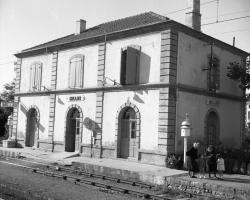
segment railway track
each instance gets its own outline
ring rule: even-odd
[[[55,164],[47,164],[39,162],[33,160],[29,160],[17,158],[13,158],[2,156],[0,156],[0,163],[2,162],[11,165],[24,168],[34,173],[43,175],[62,179],[79,185],[84,184],[90,185],[99,188],[104,191],[113,191],[121,193],[128,194],[144,199],[163,200],[185,199],[199,196],[202,198],[193,198],[196,199],[204,199],[201,197],[207,198],[201,195],[194,195],[190,193],[186,193],[182,192],[174,191],[169,194],[157,189],[154,185],[148,184],[138,181],[132,181],[93,173],[91,173],[77,169],[73,169],[69,167],[65,167]]]

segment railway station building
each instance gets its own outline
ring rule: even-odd
[[[227,67],[230,62],[238,62],[245,66],[248,53],[205,34],[200,31],[200,15],[198,7],[194,7],[187,17],[187,24],[185,25],[155,13],[149,12],[101,24],[90,28],[86,28],[86,20],[77,20],[75,33],[22,51],[17,54],[15,95],[12,133],[20,145],[28,147],[36,147],[53,151],[80,152],[81,156],[104,158],[124,159],[164,166],[166,157],[169,153],[183,153],[183,141],[180,128],[187,112],[192,125],[191,135],[188,140],[190,145],[193,141],[199,141],[206,145],[222,142],[227,147],[239,147],[243,141],[245,118],[245,103],[242,98],[244,94],[235,82],[227,77]]]

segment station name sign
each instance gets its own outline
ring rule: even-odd
[[[71,96],[66,99],[71,102],[74,101],[84,101],[86,99],[85,96],[81,95],[83,96],[78,95],[80,96]]]

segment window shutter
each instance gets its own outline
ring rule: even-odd
[[[75,61],[74,63],[73,58],[70,62],[69,73],[69,86],[70,88],[74,88],[75,86]]]
[[[81,84],[81,64],[78,57],[77,59],[76,57],[75,62],[75,87],[79,88]]]
[[[69,73],[69,87],[72,88],[81,88],[83,87],[84,69],[84,57],[82,56],[78,56],[76,57],[75,57],[70,60]]]
[[[30,89],[29,87],[30,91],[32,91],[34,90],[34,74],[35,76],[34,69],[34,65],[31,65],[30,70],[30,85],[29,83]]]
[[[37,90],[39,90],[40,92],[41,88],[42,74],[42,64],[40,63],[36,65],[36,86]]]
[[[126,79],[126,84],[134,84],[136,83],[137,73],[136,74],[137,68],[137,64],[138,58],[137,60],[138,54],[138,50],[134,49],[135,48],[128,47],[127,50],[126,67],[126,76],[125,81]]]
[[[127,83],[125,81],[126,77],[126,62],[127,50],[122,50],[121,53],[121,64],[120,79],[120,84],[122,85]]]
[[[81,74],[80,83],[80,87],[83,88],[84,82],[84,58],[83,56],[80,60],[80,76]]]

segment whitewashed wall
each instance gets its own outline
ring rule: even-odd
[[[83,114],[83,120],[87,117],[93,120],[95,120],[95,114],[96,98],[96,94],[94,93],[92,94],[80,94],[62,95],[58,95],[56,99],[55,124],[54,140],[64,142],[64,138],[66,122],[66,117],[68,108],[73,104],[76,104],[81,107]],[[86,144],[90,144],[91,132],[91,131],[87,129],[83,126],[83,130],[82,143]],[[72,102],[67,99],[72,96],[84,96],[85,100],[84,101],[80,101]]]
[[[98,56],[98,45],[93,45],[95,46],[87,46],[79,48],[62,51],[61,50],[58,54],[58,58],[57,79],[57,89],[66,89],[68,88],[69,64],[70,58],[75,55],[80,54],[84,55],[84,87],[92,87],[97,85],[97,76]]]
[[[208,66],[210,56],[211,48],[210,44],[202,41],[193,37],[187,35],[183,33],[179,33],[178,49],[177,80],[178,83],[186,84],[190,86],[202,88],[207,89],[207,75],[208,71],[203,69],[207,69],[209,65]],[[241,62],[240,56],[238,56],[226,50],[216,46],[214,46],[213,51],[214,55],[219,58],[220,78],[220,86],[219,91],[222,92],[235,95],[241,95],[241,92],[236,82],[230,79],[226,76],[227,72],[227,67],[230,62],[235,61]]]
[[[45,86],[46,88],[50,88],[51,80],[51,73],[52,59],[52,55],[50,54],[45,54],[43,55],[35,56],[22,59],[21,72],[21,77],[20,92],[28,92],[30,88],[30,66],[35,62],[41,62],[42,64],[42,81],[41,86]],[[43,88],[40,89],[43,90]]]
[[[118,82],[120,82],[121,59],[121,52],[122,48],[126,47],[129,45],[140,45],[141,47],[141,51],[151,57],[150,70],[149,83],[154,83],[159,82],[160,76],[160,53],[161,41],[161,37],[160,33],[154,33],[156,34],[144,35],[139,37],[135,37],[109,42],[107,44],[106,59],[105,76],[117,81]],[[113,83],[108,81],[109,85]]]
[[[40,139],[48,139],[48,132],[49,112],[49,97],[47,96],[35,96],[37,97],[31,96],[33,97],[21,97],[20,99],[18,115],[18,139],[25,138],[26,130],[26,125],[27,119],[26,114],[27,112],[31,107],[32,106],[36,105],[34,106],[38,107],[40,115],[39,136]]]
[[[185,113],[189,113],[192,124],[191,136],[190,140],[204,139],[205,131],[205,121],[207,112],[213,108],[218,112],[220,131],[220,141],[222,141],[224,145],[229,147],[231,146],[238,147],[240,144],[241,120],[241,112],[240,101],[228,100],[222,98],[210,97],[206,96],[203,94],[195,94],[182,91],[178,91],[177,98],[177,121],[176,144],[177,151],[183,151],[183,139],[180,135],[180,126],[185,117]],[[177,77],[177,82],[196,88],[207,89],[207,70],[202,69],[208,68],[208,64],[211,50],[211,46],[207,43],[187,35],[183,33],[179,33],[178,52]],[[237,83],[226,76],[228,64],[233,61],[241,61],[240,57],[222,48],[215,46],[213,49],[215,56],[219,59],[220,75],[220,85],[218,93],[225,93],[231,95],[241,96],[241,91]],[[209,99],[216,103],[213,105],[208,103]]]

